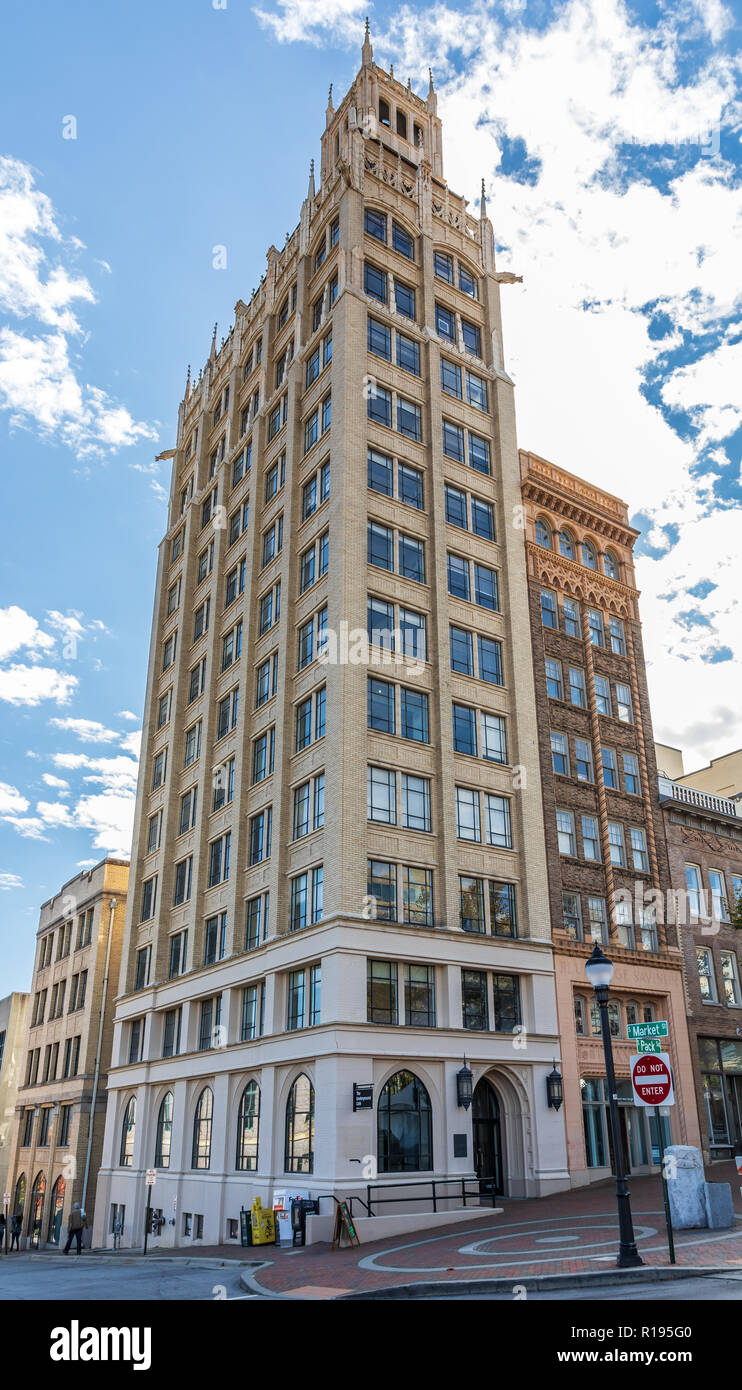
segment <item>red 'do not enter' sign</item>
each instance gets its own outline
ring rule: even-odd
[[[646,1106],[663,1105],[674,1103],[672,1079],[668,1055],[661,1053],[634,1056],[631,1060],[632,1082],[636,1101]]]

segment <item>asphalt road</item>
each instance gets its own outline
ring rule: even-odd
[[[573,1302],[578,1301],[632,1301],[649,1302],[654,1301],[711,1302],[727,1300],[742,1301],[742,1274],[737,1275],[701,1277],[653,1283],[639,1283],[619,1287],[575,1288],[565,1292],[556,1291],[528,1292],[528,1302],[539,1301]],[[490,1294],[483,1292],[466,1296],[466,1301],[492,1301],[513,1302],[512,1294]],[[464,1301],[463,1296],[449,1295],[445,1301]]]
[[[239,1268],[177,1265],[172,1259],[116,1265],[84,1256],[42,1258],[23,1255],[0,1259],[0,1302],[33,1300],[176,1301],[184,1300],[209,1301],[220,1299],[251,1299],[239,1285]]]

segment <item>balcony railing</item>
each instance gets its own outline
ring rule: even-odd
[[[659,793],[661,798],[671,799],[699,809],[727,816],[738,818],[738,804],[735,800],[724,798],[680,784],[667,777],[660,774],[658,778]]]

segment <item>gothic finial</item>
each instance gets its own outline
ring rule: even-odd
[[[485,181],[482,177],[481,187],[480,210],[480,220],[484,220],[487,215],[485,188]]]
[[[429,90],[428,94],[432,96],[434,89],[433,76],[432,72],[432,68],[429,68]]]
[[[373,59],[373,50],[370,38],[370,28],[369,19],[367,15],[365,23],[365,30],[364,41],[362,49],[362,62],[363,66],[369,66]]]
[[[212,357],[216,357],[216,349],[217,335],[218,323],[215,322],[213,332],[210,355]]]
[[[390,78],[394,79],[394,71],[393,64],[390,63]]]
[[[185,391],[185,395],[187,398],[190,394],[191,388],[191,366],[192,365],[188,364],[186,386]]]
[[[315,195],[314,159],[312,158],[310,162],[310,171],[309,176],[308,191],[307,195],[309,199],[313,199]]]
[[[333,84],[331,83],[329,87],[328,100],[328,107],[333,110]]]
[[[408,76],[407,87],[408,92],[411,91],[411,78],[409,77]]]

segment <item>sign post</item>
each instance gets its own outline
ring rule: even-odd
[[[151,1219],[151,1191],[156,1179],[156,1169],[151,1169],[146,1172],[147,1201],[145,1221],[144,1252],[146,1256],[148,1245],[148,1237],[150,1229]]]
[[[3,1195],[3,1208],[5,1220],[4,1237],[4,1244],[6,1256],[8,1253],[8,1237],[9,1215],[9,1209],[11,1198],[10,1192],[5,1192]]]
[[[660,1109],[675,1104],[673,1082],[669,1054],[660,1052],[648,1054],[640,1052],[630,1057],[632,1087],[636,1105],[654,1110],[657,1127],[663,1197],[670,1263],[676,1264],[673,1232],[665,1165],[665,1154]],[[638,1028],[659,1026],[656,1024],[644,1025],[628,1025]]]

